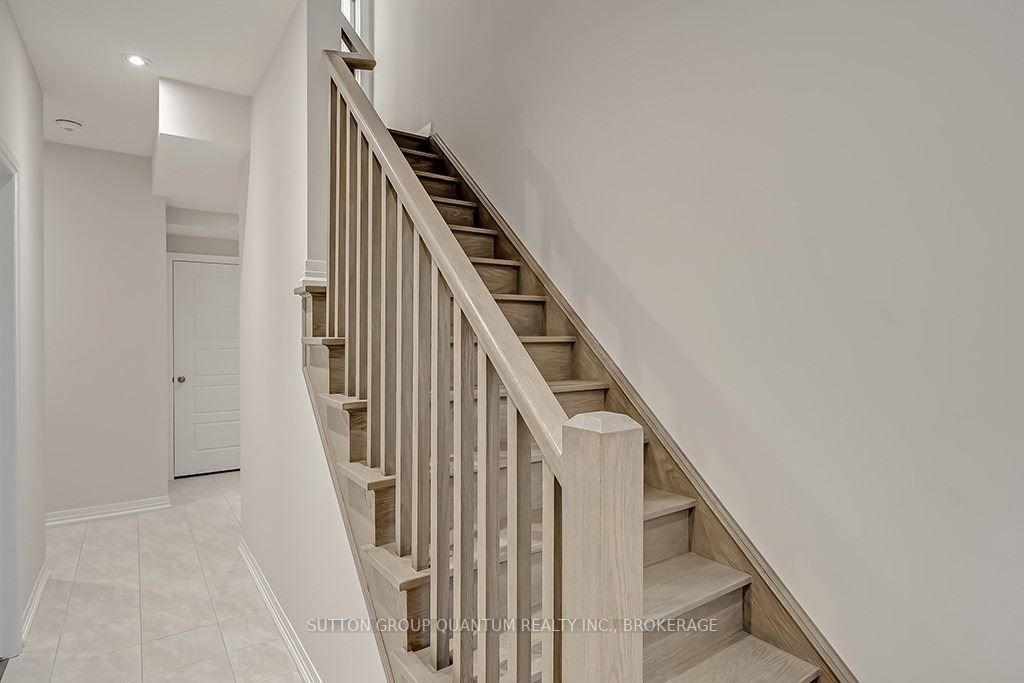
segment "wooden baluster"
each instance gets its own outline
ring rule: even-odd
[[[450,663],[449,641],[451,632],[435,623],[439,620],[451,620],[450,536],[451,500],[450,460],[452,452],[452,412],[450,399],[452,388],[452,303],[451,294],[435,263],[431,275],[431,407],[430,422],[431,434],[430,487],[432,516],[430,525],[431,567],[430,576],[431,594],[430,613],[435,622],[431,629],[431,643],[435,667],[441,669]]]
[[[531,681],[531,639],[529,630],[520,628],[521,624],[530,619],[532,607],[531,571],[531,437],[526,424],[509,397],[507,412],[507,614],[515,625],[515,629],[509,636],[507,680],[519,683]]]
[[[345,393],[350,396],[356,395],[357,357],[356,349],[358,296],[357,280],[358,276],[358,204],[360,137],[357,123],[351,115],[348,120],[347,149],[347,173],[348,189],[346,193],[345,217],[345,259],[346,263],[345,310],[345,325],[344,334],[346,342],[345,356],[346,366]]]
[[[423,571],[429,564],[429,537],[430,515],[429,470],[430,444],[430,330],[431,264],[428,250],[417,235],[414,239],[413,278],[413,385],[412,392],[413,402],[412,419],[415,432],[412,439],[413,501],[413,514],[411,555],[414,569]]]
[[[328,245],[327,336],[340,336],[339,329],[344,272],[343,266],[344,258],[342,251],[344,243],[344,230],[343,225],[345,180],[344,175],[344,135],[346,130],[347,110],[336,85],[332,79],[330,101],[330,207]]]
[[[396,385],[395,392],[398,408],[396,427],[396,546],[399,556],[411,554],[413,521],[413,483],[412,452],[416,429],[413,407],[414,403],[413,361],[414,345],[414,302],[413,293],[414,281],[413,260],[418,241],[410,219],[402,207],[397,207],[401,214],[398,224],[397,269],[398,310],[395,333],[397,350]]]
[[[549,623],[554,623],[562,617],[562,519],[561,487],[546,462],[542,467],[542,485],[543,507],[542,512],[543,534],[542,559],[542,618]],[[553,630],[547,630],[542,633],[542,683],[555,683],[561,680],[562,644],[561,633]]]
[[[358,215],[359,249],[358,261],[359,275],[358,279],[356,351],[357,355],[356,398],[367,399],[368,312],[370,277],[370,191],[373,160],[365,137],[361,137],[360,142]]]
[[[563,427],[563,454],[567,481],[563,482],[562,505],[564,530],[563,551],[573,562],[563,564],[562,588],[565,613],[574,618],[603,618],[617,620],[636,617],[643,613],[643,429],[628,416],[607,412],[574,415]],[[580,680],[606,680],[639,681],[643,675],[643,634],[620,629],[614,632],[566,633],[562,640],[564,669]]]
[[[367,465],[371,467],[382,467],[382,399],[381,382],[382,376],[381,341],[383,270],[383,212],[385,198],[382,169],[375,155],[371,154],[370,164],[369,213],[369,230],[368,273],[369,281],[368,294],[366,356],[367,360],[367,424],[368,434]]]
[[[454,334],[454,424],[453,433],[454,473],[454,560],[454,617],[459,620],[473,620],[476,611],[475,574],[473,562],[475,510],[474,473],[476,416],[474,412],[475,360],[474,338],[471,326],[459,307],[455,305],[453,330]],[[467,629],[454,632],[454,668],[456,681],[470,681],[473,675],[473,632]]]
[[[478,618],[484,620],[500,618],[498,568],[499,445],[499,380],[494,367],[481,348],[478,353],[477,414],[478,461],[477,466],[477,572]],[[477,676],[480,681],[497,681],[499,669],[499,632],[495,629],[482,629],[477,638],[478,665]]]
[[[385,178],[383,190],[384,213],[382,247],[382,291],[380,316],[381,320],[379,350],[381,361],[380,383],[381,387],[381,441],[383,474],[389,475],[396,474],[397,414],[398,398],[396,394],[397,376],[397,319],[399,303],[397,286],[398,205],[397,195],[390,182]]]

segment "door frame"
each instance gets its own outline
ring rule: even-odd
[[[174,413],[174,306],[173,277],[174,263],[182,262],[241,265],[241,257],[208,255],[173,252],[167,252],[167,305],[168,337],[167,373],[169,377],[167,394],[169,423],[168,436],[168,481],[175,480],[174,456],[175,452],[174,434],[175,430]]]
[[[11,227],[11,274],[13,278],[11,293],[13,318],[10,331],[14,339],[9,359],[0,344],[0,375],[10,372],[13,382],[3,382],[0,391],[7,397],[0,404],[5,406],[7,401],[13,399],[11,415],[0,414],[0,656],[11,657],[20,654],[22,642],[22,616],[18,608],[18,560],[19,556],[17,540],[19,518],[18,511],[17,482],[20,410],[19,401],[21,382],[19,374],[21,313],[20,280],[20,251],[19,238],[21,215],[19,166],[13,153],[4,141],[0,138],[0,176],[11,176],[3,185],[9,187],[13,197],[13,221]],[[4,448],[4,441],[13,442],[13,450]],[[3,434],[8,424],[11,432],[9,437]]]

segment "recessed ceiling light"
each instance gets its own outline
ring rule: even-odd
[[[143,56],[136,54],[123,54],[122,57],[127,63],[137,67],[145,67],[151,65],[152,61]]]
[[[74,132],[82,128],[83,124],[77,121],[65,118],[55,118],[55,124],[61,129],[67,132]]]

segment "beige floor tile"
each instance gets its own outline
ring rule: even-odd
[[[295,667],[290,655],[284,645],[278,641],[267,641],[230,652],[229,657],[236,680],[240,683],[246,683],[265,680],[293,672]]]
[[[7,667],[2,676],[3,683],[49,683],[56,648],[47,648],[45,649],[26,649],[20,655],[9,660]]]
[[[219,622],[233,619],[253,613],[258,613],[265,610],[265,604],[254,584],[250,586],[226,590],[211,591],[213,605]]]
[[[264,683],[302,683],[303,680],[297,672],[293,672],[269,679]]]
[[[108,653],[91,656],[65,656],[58,652],[53,671],[52,683],[81,683],[93,681],[107,683],[130,683],[141,680],[141,647],[137,645],[132,647]]]
[[[220,628],[226,648],[230,651],[241,649],[257,643],[281,639],[275,623],[265,609],[238,618],[220,622]]]
[[[216,622],[216,615],[204,583],[191,582],[186,584],[179,583],[156,589],[146,588],[142,595],[142,640],[145,642],[196,629]]]
[[[153,676],[219,657],[223,658],[226,653],[220,630],[215,624],[183,633],[144,643],[142,651],[144,676]]]
[[[143,678],[145,683],[236,683],[227,656],[222,656],[193,664],[168,672]]]
[[[47,565],[51,570],[66,567],[74,567],[78,560],[85,534],[85,525],[71,525],[67,526],[48,528],[46,532],[46,551]]]
[[[141,643],[139,591],[118,592],[110,587],[76,583],[73,587],[58,650],[58,660],[64,657],[81,657],[109,653],[125,649]]]

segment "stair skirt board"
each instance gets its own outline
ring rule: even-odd
[[[239,543],[238,550],[256,585],[258,591],[268,611],[271,616],[303,682],[308,683],[323,683],[287,615],[278,600],[244,538]]]
[[[115,503],[50,512],[45,515],[45,526],[50,527],[69,525],[106,518],[152,511],[163,509],[170,507],[169,497],[165,495],[155,497]]]

